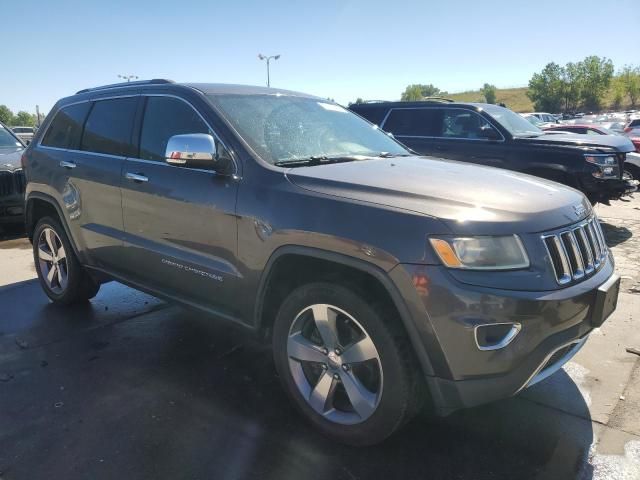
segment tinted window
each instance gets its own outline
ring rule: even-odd
[[[388,107],[380,106],[382,107],[374,107],[370,106],[362,107],[357,104],[348,107],[353,111],[358,114],[375,124],[380,125],[384,119],[388,111]]]
[[[167,97],[147,97],[144,119],[140,139],[140,158],[149,160],[164,161],[166,148],[169,138],[174,135],[199,133],[214,134],[192,107],[179,99]]]
[[[83,124],[91,104],[87,102],[62,108],[55,116],[42,142],[43,145],[52,147],[78,149]]]
[[[443,121],[442,136],[445,137],[474,139],[483,138],[480,134],[481,128],[491,128],[490,124],[483,118],[474,112],[462,109],[446,109],[444,115]]]
[[[81,144],[81,150],[120,156],[131,156],[131,131],[137,103],[137,97],[115,99],[98,101],[93,105],[85,126]]]
[[[389,115],[383,127],[385,131],[387,131],[399,136],[439,136],[442,130],[442,121],[444,113],[442,109],[434,108],[414,108],[412,109],[393,109]]]

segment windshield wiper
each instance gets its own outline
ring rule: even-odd
[[[330,157],[322,155],[324,156],[311,156],[303,159],[293,160],[287,160],[275,162],[274,165],[284,167],[292,167],[313,166],[338,163],[341,163],[362,160],[368,156],[356,155],[334,156]]]

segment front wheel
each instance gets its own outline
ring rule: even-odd
[[[359,295],[344,287],[323,283],[315,283],[302,286],[292,292],[284,301],[275,320],[273,342],[275,364],[285,389],[296,405],[309,420],[326,435],[344,443],[355,445],[366,445],[381,442],[406,422],[414,411],[417,398],[413,370],[409,364],[411,357],[402,331],[398,333],[395,322],[399,321],[389,309],[372,306]]]
[[[95,296],[99,289],[99,285],[91,278],[80,264],[76,257],[66,233],[58,221],[50,217],[44,217],[36,225],[33,238],[33,248],[34,260],[39,280],[44,291],[53,302],[65,305],[87,301]]]

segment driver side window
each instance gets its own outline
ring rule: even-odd
[[[139,158],[153,161],[164,162],[166,149],[169,138],[175,135],[201,133],[215,135],[194,109],[183,101],[173,97],[149,96],[146,100],[146,104],[143,123],[140,135],[140,147]],[[216,140],[216,149],[220,156],[228,156],[221,143]]]
[[[442,137],[474,139],[479,139],[484,138],[481,134],[481,130],[487,128],[493,128],[486,120],[476,113],[472,111],[463,109],[445,109],[445,113],[443,119]]]

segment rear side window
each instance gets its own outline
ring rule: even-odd
[[[132,151],[131,134],[137,103],[137,97],[122,98],[96,101],[93,106],[86,122],[81,144],[81,150],[119,156],[130,156]]]
[[[192,107],[177,98],[165,97],[151,97],[147,98],[145,113],[140,138],[140,158],[145,160],[164,161],[166,148],[169,138],[175,135],[200,133],[209,134],[213,133]]]
[[[411,109],[393,109],[390,113],[383,127],[385,131],[390,132],[398,136],[427,136],[429,137],[440,136],[442,129],[442,121],[444,113],[442,109],[434,108],[413,108]]]
[[[82,128],[85,119],[91,105],[89,102],[72,105],[63,108],[57,112],[53,120],[42,141],[42,145],[47,146],[68,149],[77,149],[79,145]]]

